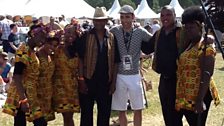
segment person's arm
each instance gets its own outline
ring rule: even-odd
[[[119,63],[121,62],[120,53],[119,52],[118,45],[116,37],[114,39],[114,51],[115,49],[114,54],[115,52],[114,57],[114,63],[113,70],[112,81],[110,87],[109,94],[111,95],[115,92],[116,88],[116,84],[118,69]]]
[[[16,62],[15,65],[13,77],[14,82],[16,87],[19,94],[19,99],[22,100],[26,99],[25,90],[22,83],[23,73],[23,72],[25,68],[25,64],[21,62]]]
[[[154,52],[156,38],[156,34],[158,33],[155,33],[150,39],[149,41],[142,41],[141,50],[143,53],[147,55],[152,53],[153,52]]]
[[[153,35],[146,30],[147,29],[141,28],[142,30],[142,41],[147,42],[151,39]]]
[[[83,94],[87,94],[88,92],[88,88],[85,82],[84,73],[84,63],[83,65],[85,53],[86,43],[86,35],[85,33],[82,37],[78,38],[75,42],[75,44],[77,51],[79,59],[78,70],[78,84],[79,92]]]
[[[7,76],[8,80],[8,83],[11,84],[13,77],[14,66],[11,66],[10,70],[9,71]]]
[[[115,92],[116,88],[116,84],[118,69],[118,63],[115,63],[114,66],[113,70],[112,81],[110,85],[109,95],[110,94],[111,95]]]
[[[215,49],[212,48],[214,47],[208,47],[206,50],[206,54],[204,54],[202,53],[200,57],[200,62],[201,74],[201,78],[200,83],[199,90],[196,102],[195,111],[200,113],[204,111],[206,109],[204,105],[204,101],[203,101],[205,97],[207,92],[208,92],[211,76],[213,75],[215,62]]]
[[[16,52],[17,48],[13,43],[14,42],[9,42],[10,45]]]

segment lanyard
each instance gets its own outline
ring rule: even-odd
[[[129,48],[130,50],[131,41],[133,32],[133,28],[129,37],[129,40],[125,39],[126,38],[124,34],[124,29],[123,32],[123,37],[124,43],[128,54],[129,52]]]

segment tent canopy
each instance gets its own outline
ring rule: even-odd
[[[115,0],[112,6],[108,11],[109,12],[107,12],[109,16],[115,19],[119,19],[119,11],[121,7],[118,0]]]
[[[181,17],[181,16],[184,11],[184,10],[180,5],[178,1],[179,0],[171,0],[170,4],[169,5],[173,7],[175,11],[176,15],[176,17]]]
[[[158,16],[148,5],[147,1],[146,0],[142,0],[140,4],[135,11],[135,14],[136,18],[141,19],[147,19],[154,18],[158,18]]]

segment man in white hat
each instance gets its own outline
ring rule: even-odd
[[[117,39],[118,43],[118,47],[121,59],[121,61],[118,66],[118,72],[116,84],[116,89],[112,99],[112,110],[116,110],[119,111],[119,117],[120,125],[123,126],[127,126],[127,119],[126,115],[127,107],[127,102],[129,98],[131,105],[131,107],[134,111],[134,126],[141,126],[142,120],[142,110],[144,107],[144,102],[143,93],[142,95],[143,90],[141,82],[140,69],[140,63],[141,45],[143,41],[148,42],[152,35],[148,32],[144,28],[140,27],[135,28],[133,23],[135,18],[134,11],[132,7],[128,5],[124,5],[119,11],[120,15],[121,25],[115,27],[111,29],[111,32],[114,33],[114,34]]]
[[[107,30],[105,26],[109,18],[106,14],[106,7],[96,7],[94,15],[92,19],[93,21],[94,27],[88,31],[77,41],[78,45],[78,49],[80,61],[79,68],[79,90],[81,113],[81,117],[80,126],[93,126],[93,109],[94,103],[96,100],[98,112],[97,123],[98,126],[109,126],[109,123],[111,108],[112,93],[113,93],[115,89],[116,75],[116,64],[120,61],[119,54],[117,48],[115,39],[112,33]]]

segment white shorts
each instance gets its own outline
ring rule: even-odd
[[[143,90],[142,86],[141,77],[139,74],[135,75],[124,75],[118,74],[117,77],[116,85],[116,89],[113,95],[112,100],[112,110],[125,111],[127,110],[127,103],[128,99],[130,100],[131,108],[134,110],[140,110],[144,108],[144,100]]]

